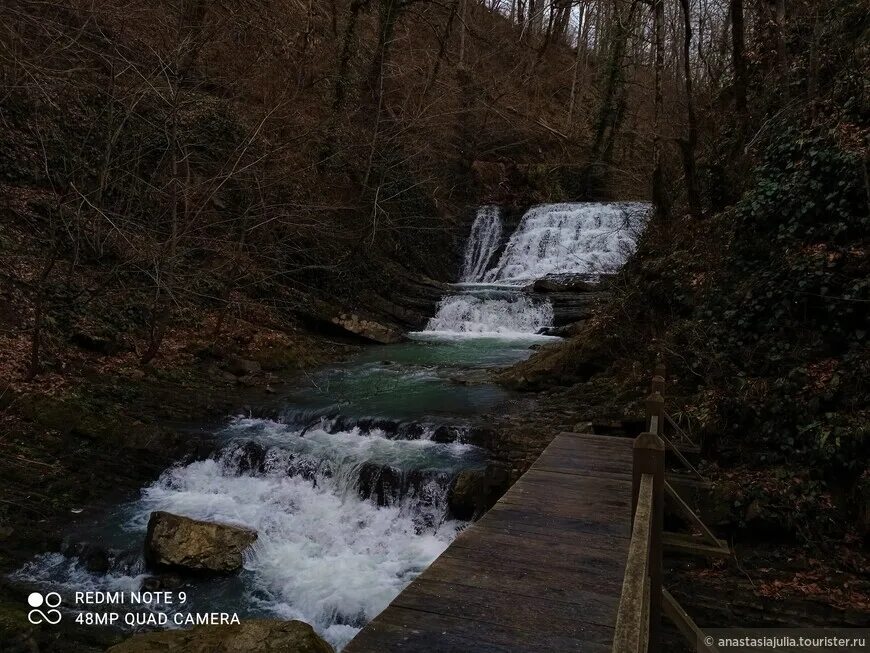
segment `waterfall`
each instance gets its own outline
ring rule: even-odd
[[[579,204],[550,204],[533,207],[524,215],[520,224],[508,242],[498,263],[486,272],[482,280],[489,282],[525,283],[553,274],[592,275],[615,272],[623,264],[634,250],[639,228],[643,225],[650,206],[645,203],[583,203]]]
[[[502,232],[502,226],[499,207],[494,206],[483,206],[478,209],[466,246],[461,281],[466,282],[481,282],[487,270],[491,259],[500,245]]]
[[[502,244],[502,224],[499,209],[493,206],[483,206],[478,210],[466,245],[461,279],[462,293],[446,296],[439,304],[436,315],[429,320],[425,331],[458,335],[514,336],[535,334],[552,324],[553,309],[549,300],[523,292],[522,288],[535,280],[551,275],[581,275],[594,279],[603,274],[616,272],[634,251],[637,238],[649,214],[650,204],[641,202],[546,204],[533,207],[524,214],[517,228],[510,237],[498,262],[492,266],[491,260]]]
[[[499,298],[492,298],[468,292],[463,294],[448,296],[440,302],[436,316],[429,320],[426,331],[484,335],[510,335],[533,334],[552,323],[553,309],[547,300],[536,300],[526,295],[515,293],[511,297]]]
[[[209,586],[191,587],[183,611],[239,610],[244,604],[284,619],[301,619],[311,624],[339,650],[449,545],[464,523],[450,517],[447,498],[452,480],[460,470],[485,464],[485,451],[460,442],[442,443],[426,438],[411,440],[390,439],[377,429],[329,432],[321,427],[302,432],[296,427],[266,419],[235,418],[224,434],[232,439],[211,457],[167,469],[157,481],[143,489],[141,499],[128,507],[125,529],[132,541],[140,542],[152,510],[163,510],[199,519],[239,525],[255,529],[259,537],[245,558],[244,570],[227,594],[209,593]],[[90,573],[77,557],[53,553],[38,557],[14,575],[16,580],[47,584],[60,593],[102,589],[138,590],[146,572],[139,556],[105,574]]]

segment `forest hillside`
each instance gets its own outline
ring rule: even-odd
[[[569,336],[500,373],[498,382],[542,402],[535,416],[547,416],[548,401],[597,416],[630,405],[639,413],[652,368],[665,364],[670,396],[681,423],[697,437],[718,497],[714,529],[749,554],[738,563],[683,568],[699,597],[690,607],[717,615],[719,593],[737,589],[754,600],[801,598],[865,621],[870,598],[866,556],[870,542],[870,385],[870,200],[868,90],[870,19],[864,0],[157,0],[5,0],[0,7],[0,447],[0,572],[12,570],[59,538],[59,525],[79,506],[136,491],[184,455],[198,455],[197,436],[172,428],[179,423],[230,414],[251,397],[270,397],[287,377],[373,343],[397,343],[424,326],[460,269],[462,249],[477,207],[493,203],[515,217],[537,203],[594,200],[648,200],[654,207],[635,254],[609,284],[593,318],[561,331]],[[0,582],[0,635],[4,632],[5,586]],[[448,380],[464,387],[482,383],[481,376]],[[553,435],[536,423],[522,437]]]

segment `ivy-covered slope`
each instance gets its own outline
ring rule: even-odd
[[[614,283],[613,299],[580,335],[559,348],[548,349],[503,375],[506,382],[523,387],[575,384],[580,395],[589,388],[581,382],[640,387],[657,356],[668,365],[672,410],[681,411],[702,435],[707,457],[721,468],[761,471],[784,467],[804,480],[781,499],[792,505],[783,527],[814,510],[819,496],[836,501],[836,510],[827,512],[818,530],[842,535],[861,515],[868,483],[867,462],[870,451],[870,225],[866,166],[861,150],[839,133],[812,133],[783,127],[769,140],[743,196],[735,205],[713,217],[650,225],[636,255]]]

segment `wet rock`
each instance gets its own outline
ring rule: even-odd
[[[106,574],[112,566],[112,557],[108,551],[101,546],[87,542],[75,542],[60,546],[61,550],[67,555],[73,557],[78,558],[82,566],[90,572],[96,574]]]
[[[356,336],[382,344],[393,344],[401,342],[405,340],[404,334],[399,330],[393,327],[375,321],[370,319],[362,318],[356,314],[348,314],[344,313],[340,315],[332,318],[331,322],[348,332]]]
[[[169,630],[138,634],[108,649],[107,653],[333,653],[332,647],[316,634],[311,626],[301,621],[285,621],[266,619],[244,620],[238,624],[211,626],[199,626],[189,630]]]
[[[332,471],[329,462],[324,460],[319,460],[305,456],[291,456],[287,466],[286,472],[288,476],[299,476],[307,481],[311,481],[316,484],[316,480],[319,474],[327,478],[332,476]]]
[[[197,520],[161,511],[151,512],[147,530],[144,549],[146,561],[151,568],[172,568],[195,572],[217,573],[221,574],[239,571],[243,562],[243,551],[257,539],[257,532],[248,529],[229,525]]]
[[[544,278],[533,282],[532,291],[542,293],[557,292],[594,292],[598,290],[598,285],[587,280],[572,278]]]
[[[493,463],[489,465],[484,469],[468,470],[459,473],[454,480],[448,498],[448,504],[451,512],[456,518],[465,520],[474,519],[478,517],[494,505],[510,485],[510,470],[505,466]]]
[[[401,496],[403,483],[402,473],[398,469],[388,466],[382,466],[367,461],[361,467],[357,486],[360,498],[370,499],[376,502],[381,507],[389,505]]]
[[[425,431],[425,426],[417,422],[403,422],[398,425],[397,436],[399,439],[414,440],[419,440],[423,435]]]
[[[84,559],[85,568],[91,573],[104,574],[108,572],[110,568],[110,559],[107,551],[95,548],[88,552],[88,554]]]
[[[464,436],[464,441],[468,443],[488,449],[493,449],[498,438],[498,433],[492,428],[477,426],[472,426]]]
[[[108,551],[100,546],[85,542],[72,543],[66,550],[66,553],[79,559],[83,567],[91,573],[104,574],[110,570],[111,564],[111,557]]]
[[[556,337],[569,338],[579,334],[585,324],[585,320],[581,320],[579,321],[570,323],[562,326],[554,327],[543,327],[538,330],[537,335],[555,336]],[[541,344],[536,347],[541,349]]]
[[[249,441],[236,448],[228,458],[227,464],[231,467],[233,471],[239,474],[260,473],[264,472],[266,453],[266,448],[262,445],[253,441]]]
[[[476,516],[482,505],[482,498],[485,488],[485,470],[464,470],[457,475],[450,492],[448,501],[451,512],[457,519],[469,520]]]
[[[180,576],[173,574],[161,574],[156,576],[151,576],[143,579],[141,587],[143,591],[173,590],[181,587],[185,584],[183,580]]]
[[[457,442],[462,440],[463,431],[456,427],[442,425],[436,428],[431,437],[431,440],[435,442],[444,444]]]
[[[446,472],[434,470],[413,470],[408,473],[403,486],[402,495],[407,495],[415,497],[420,500],[426,505],[432,505],[437,502],[439,498],[450,483],[450,477]]]

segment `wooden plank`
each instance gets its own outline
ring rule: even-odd
[[[510,537],[508,547],[492,543],[501,535],[493,534],[487,540],[473,543],[468,548],[461,545],[451,546],[442,556],[446,560],[454,559],[473,563],[490,571],[515,575],[519,577],[545,569],[551,577],[556,569],[563,573],[588,573],[596,577],[596,589],[619,592],[621,587],[622,561],[611,553],[612,545],[593,548],[584,546],[543,544],[537,541],[526,543],[520,538]]]
[[[542,653],[546,651],[585,651],[599,653],[610,651],[630,533],[632,441],[624,438],[578,434],[560,434],[520,480],[479,521],[461,532],[452,545],[346,647],[348,653],[380,653],[388,651],[446,653]]]
[[[596,512],[588,516],[566,517],[541,514],[530,512],[520,507],[500,503],[493,507],[487,514],[486,526],[508,526],[516,530],[531,533],[545,533],[551,530],[558,530],[564,533],[610,535],[627,538],[630,536],[628,520],[621,519],[612,511],[608,513],[602,512]]]
[[[605,443],[609,446],[613,446],[615,450],[622,446],[626,446],[630,451],[632,443],[631,438],[621,438],[617,436],[606,435],[585,433],[565,432],[560,432],[555,439],[574,438],[584,441],[584,446],[597,441]],[[612,442],[616,439],[616,443]]]
[[[515,598],[522,597],[524,602],[542,599],[571,603],[584,607],[588,618],[595,623],[602,623],[591,617],[590,606],[595,605],[604,615],[604,626],[609,624],[612,612],[616,607],[618,600],[618,592],[602,593],[602,587],[622,571],[617,564],[601,565],[590,564],[571,570],[564,569],[559,573],[560,583],[554,583],[554,574],[549,569],[519,569],[510,565],[451,557],[443,557],[437,566],[432,566],[419,576],[419,581],[429,581],[459,585],[495,592]]]
[[[468,619],[535,632],[558,632],[566,636],[581,637],[590,625],[606,625],[614,623],[617,601],[590,601],[584,605],[553,600],[542,600],[522,594],[518,584],[516,592],[507,592],[487,589],[463,584],[434,581],[418,578],[395,599],[391,605]]]
[[[600,627],[587,627],[581,640],[564,636],[556,632],[529,632],[509,626],[499,626],[488,623],[399,607],[391,607],[378,617],[344,649],[345,653],[416,651],[431,653],[550,653],[556,651],[575,651],[579,653],[609,653],[612,630]]]
[[[481,527],[474,530],[474,536],[466,538],[460,535],[442,555],[448,557],[452,555],[473,558],[478,555],[493,560],[508,560],[517,565],[543,566],[547,568],[576,567],[585,561],[603,559],[612,562],[619,562],[619,556],[613,553],[624,545],[624,538],[588,535],[578,538],[574,535],[549,534],[545,536],[530,538],[492,528]],[[620,584],[622,568],[619,573]]]

